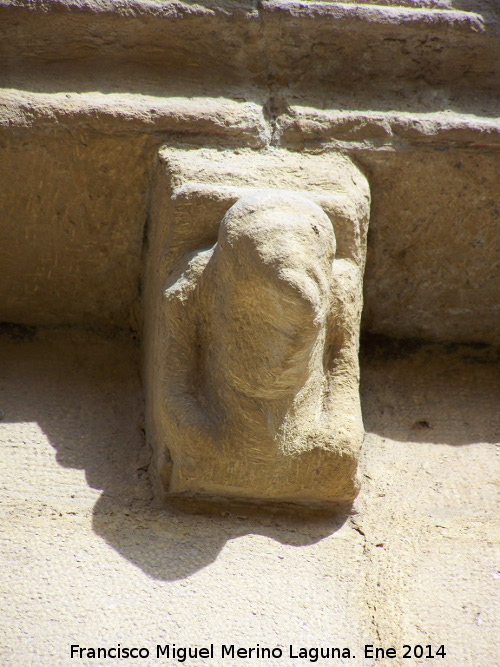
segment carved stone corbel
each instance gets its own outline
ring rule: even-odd
[[[152,448],[156,484],[159,494],[315,505],[351,501],[357,493],[356,467],[363,434],[359,395],[358,341],[362,302],[362,286],[369,212],[368,182],[348,158],[340,155],[296,155],[277,150],[267,153],[165,149],[161,154],[149,240],[146,304],[146,370],[147,432]]]

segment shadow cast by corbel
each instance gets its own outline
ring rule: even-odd
[[[338,155],[299,156],[276,150],[265,155],[167,149],[161,155],[149,241],[146,310],[146,381],[147,435],[153,451],[153,477],[158,497],[296,504],[322,508],[353,501],[358,489],[356,470],[363,432],[359,395],[358,341],[362,302],[362,286],[369,208],[369,189],[365,178],[347,158]]]

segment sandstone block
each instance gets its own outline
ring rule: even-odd
[[[362,300],[362,283],[370,196],[366,180],[348,159],[341,156],[294,156],[278,150],[263,154],[205,151],[168,150],[162,153],[149,242],[146,305],[146,357],[147,425],[159,493],[181,496],[321,505],[352,500],[357,492],[356,467],[363,434],[359,397],[358,342]]]

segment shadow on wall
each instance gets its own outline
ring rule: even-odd
[[[365,335],[361,345],[361,397],[365,430],[395,441],[405,442],[446,444],[456,446],[481,442],[496,443],[500,440],[500,350],[484,344],[434,344],[416,340],[395,340],[377,335]]]
[[[317,542],[337,530],[348,518],[348,509],[332,517],[309,520],[290,519],[276,513],[262,514],[250,513],[242,508],[236,512],[223,508],[211,515],[189,514],[173,507],[159,508],[153,504],[147,469],[148,460],[143,431],[143,398],[139,372],[140,356],[138,347],[128,338],[108,340],[80,332],[35,330],[28,327],[0,325],[0,406],[3,422],[36,422],[46,435],[56,453],[56,461],[61,467],[85,471],[87,486],[103,491],[93,509],[92,527],[112,548],[151,577],[160,580],[173,580],[185,578],[212,563],[228,541],[249,534],[258,534],[285,544],[299,547]],[[61,478],[61,485],[52,495],[80,508],[88,490],[78,477],[70,478]],[[51,457],[39,458],[40,465],[50,465]],[[47,469],[47,479],[54,478],[54,472]]]
[[[248,513],[241,508],[241,512],[229,511],[205,516],[185,513],[172,507],[162,509],[146,508],[123,509],[115,511],[104,493],[94,507],[93,529],[124,557],[155,579],[171,581],[186,578],[214,562],[226,543],[231,540],[251,534],[266,537],[285,545],[299,547],[313,544],[330,535],[340,528],[348,517],[348,512],[343,512],[334,517],[307,521],[279,516]]]
[[[156,580],[173,580],[185,578],[212,563],[229,540],[249,534],[258,534],[285,544],[299,547],[317,542],[339,529],[349,517],[348,509],[333,517],[301,520],[270,513],[252,514],[241,508],[237,511],[222,511],[209,516],[187,514],[172,507],[160,508],[153,506],[147,470],[148,460],[142,429],[143,400],[139,372],[139,348],[129,339],[103,339],[80,332],[37,332],[24,328],[0,327],[0,407],[4,422],[37,422],[56,451],[56,461],[64,468],[84,470],[88,486],[103,492],[93,508],[93,530],[121,555]],[[500,394],[500,368],[491,349],[468,346],[450,348],[418,344],[411,346],[372,338],[364,343],[362,353],[362,397],[366,431],[402,442],[432,442],[456,445],[498,441],[500,437],[498,401]],[[71,496],[86,499],[87,488],[76,478],[54,490],[54,495],[71,503]],[[55,478],[49,469],[47,479]]]

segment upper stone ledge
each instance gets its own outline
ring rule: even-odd
[[[448,8],[437,8],[421,7],[407,4],[402,6],[370,3],[329,2],[325,1],[313,2],[304,2],[292,0],[265,0],[262,4],[263,11],[277,11],[299,17],[316,19],[321,18],[333,21],[363,22],[399,25],[407,24],[437,27],[442,26],[451,26],[456,30],[480,32],[484,30],[484,21],[481,15],[476,13],[455,10]]]
[[[480,19],[484,9],[494,10],[494,3],[474,1],[461,2],[459,8],[454,0],[344,0],[340,2],[328,0],[205,0],[198,2],[190,0],[38,0],[0,0],[0,7],[21,8],[37,12],[83,11],[98,14],[110,13],[121,16],[151,15],[165,18],[189,16],[225,15],[232,16],[255,16],[270,11],[301,13],[315,17],[318,13],[338,18],[350,15],[362,20],[370,20],[377,18],[398,19],[398,17],[414,20],[426,15],[440,17],[449,20],[469,21]],[[443,12],[447,13],[449,17],[444,17]]]
[[[205,0],[201,2],[189,0],[59,0],[15,0],[0,0],[0,6],[21,7],[35,11],[39,10],[44,11],[85,10],[97,13],[105,13],[110,12],[122,15],[136,15],[137,11],[155,15],[166,16],[179,15],[180,13],[203,14],[216,12],[233,14],[239,12],[256,10],[259,4],[258,0],[239,1],[227,0]]]
[[[284,17],[289,16],[317,19],[321,18],[333,21],[349,21],[390,24],[424,24],[436,26],[452,26],[456,29],[482,31],[488,17],[495,13],[495,5],[469,3],[466,10],[463,5],[459,8],[444,0],[421,2],[414,0],[381,0],[346,0],[342,2],[334,2],[327,0],[249,0],[240,2],[209,0],[198,2],[170,0],[39,0],[35,3],[30,0],[0,0],[0,9],[16,9],[45,14],[58,14],[62,12],[93,14],[97,16],[109,14],[124,18],[153,17],[163,19],[176,19],[217,17],[265,19],[266,15],[278,12]]]
[[[479,11],[487,5],[493,10],[496,0],[342,0],[341,4],[346,4],[388,6],[433,9],[451,9],[456,8],[465,11]],[[335,0],[314,0],[317,2],[325,2],[329,4],[333,4]]]
[[[325,146],[361,150],[402,150],[413,147],[448,146],[486,150],[500,150],[500,119],[492,117],[481,117],[471,113],[441,112],[412,112],[326,109],[291,104],[270,123],[266,117],[263,102],[239,101],[230,98],[201,96],[185,97],[179,96],[161,97],[128,93],[44,93],[12,89],[0,89],[0,130],[29,129],[48,134],[59,127],[110,134],[122,133],[160,137],[168,135],[195,141],[197,136],[205,143],[212,138],[218,142],[241,145],[254,149],[264,148],[272,144],[289,148],[293,150]]]
[[[500,15],[491,4],[485,3],[486,10],[472,0],[458,8],[453,2],[431,2],[429,7],[408,0],[402,4],[355,2],[302,2],[280,0],[229,2],[161,2],[157,0],[40,0],[35,3],[24,0],[0,0],[0,20],[2,28],[0,67],[12,71],[26,64],[49,67],[56,63],[87,63],[90,72],[103,66],[112,71],[116,64],[127,63],[159,68],[164,81],[174,76],[183,76],[191,80],[262,86],[315,86],[333,89],[415,81],[432,86],[451,86],[459,90],[497,90],[499,83],[500,42],[498,38]]]
[[[217,98],[158,98],[151,96],[128,94],[103,94],[99,93],[69,94],[60,93],[48,94],[11,90],[0,90],[0,128],[32,128],[38,130],[53,130],[56,123],[73,128],[113,132],[125,131],[129,133],[153,134],[168,133],[211,136],[221,139],[235,140],[253,148],[264,146],[268,141],[268,131],[261,107],[253,103]]]
[[[360,111],[343,111],[337,110],[321,111],[317,109],[298,106],[293,106],[277,119],[275,136],[282,145],[290,147],[337,142],[354,145],[355,148],[373,150],[399,150],[411,147],[422,147],[428,144],[438,148],[443,145],[464,148],[475,148],[496,150],[500,149],[500,119],[481,118],[471,114],[460,114],[449,111],[433,113],[409,113]]]

